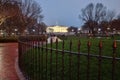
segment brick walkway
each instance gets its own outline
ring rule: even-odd
[[[0,43],[0,80],[19,80],[19,79],[16,72],[15,67],[15,60],[18,54],[17,53],[17,47],[18,47],[17,43]]]

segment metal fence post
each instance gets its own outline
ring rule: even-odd
[[[51,37],[50,44],[50,49],[51,47],[50,54],[50,80],[52,80],[52,47],[53,41]]]
[[[80,80],[80,48],[81,44],[79,39],[78,44],[78,71],[77,76],[78,80]]]
[[[55,51],[56,55],[56,80],[59,80],[57,79],[58,73],[57,74],[58,69],[58,39],[56,39],[56,53]]]
[[[88,50],[87,61],[87,80],[91,79],[90,78],[89,74],[90,76],[90,51],[91,43],[92,42],[88,41],[87,46]]]
[[[48,61],[48,48],[47,50],[48,46],[48,41],[46,40],[46,80],[47,80],[48,77],[47,76],[48,76],[47,71],[48,65],[47,67]]]
[[[101,80],[101,65],[102,57],[101,59],[102,54],[100,53],[102,53],[102,49],[103,45],[102,46],[102,41],[100,39],[99,43],[98,48],[99,46],[99,51],[98,64],[98,80]]]
[[[64,80],[64,41],[63,39],[62,46],[62,80]]]
[[[112,67],[112,80],[115,80],[115,72],[116,60],[116,51],[117,45],[116,40],[114,40],[113,45],[113,54]]]
[[[72,40],[70,40],[70,47],[69,60],[69,78],[70,76],[69,80],[72,80],[71,68],[72,64],[72,53],[71,55],[72,47]]]

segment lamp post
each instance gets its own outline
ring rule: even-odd
[[[15,35],[17,35],[17,33],[18,29],[15,29]]]
[[[109,32],[110,28],[110,27],[108,27],[107,29]]]
[[[113,34],[115,34],[116,33],[116,29],[114,27],[113,29]]]
[[[35,34],[35,29],[31,30],[33,31],[33,34]]]
[[[35,32],[35,29],[33,29],[33,32]]]
[[[98,31],[99,34],[101,32],[101,28],[99,28]]]
[[[26,28],[24,31],[25,35],[30,33],[28,31]]]

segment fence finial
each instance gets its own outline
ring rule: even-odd
[[[113,43],[113,48],[117,48],[117,43],[115,39]]]
[[[81,43],[79,39],[78,44],[78,53],[80,53],[80,49]]]
[[[78,46],[80,46],[81,45],[81,41],[79,40],[78,42]]]
[[[87,46],[90,47],[91,46],[91,42],[89,41],[88,40]]]
[[[103,47],[102,42],[100,39],[99,44],[99,48],[102,48]]]

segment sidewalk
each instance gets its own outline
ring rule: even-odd
[[[16,43],[0,43],[0,80],[19,80],[19,79],[16,72],[15,67],[15,61],[17,57],[18,54],[17,51],[18,44]]]

